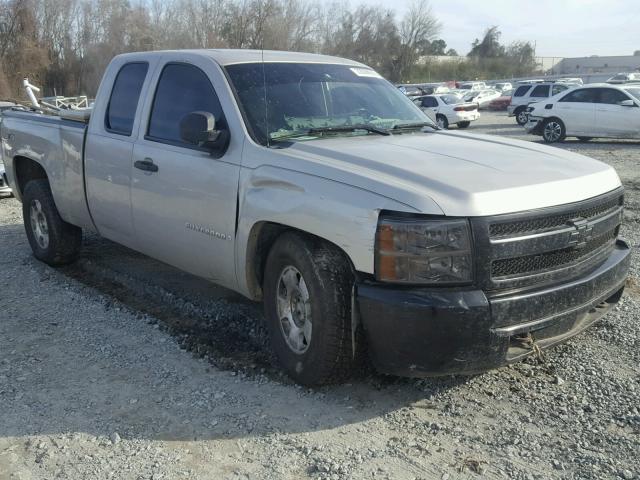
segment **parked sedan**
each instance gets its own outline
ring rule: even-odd
[[[612,77],[607,80],[607,83],[612,84],[623,84],[633,82],[640,82],[640,73],[618,73]]]
[[[463,97],[465,101],[478,104],[479,109],[487,108],[490,102],[501,96],[500,92],[492,89],[487,89],[483,90],[477,91],[472,91]]]
[[[501,96],[493,100],[488,104],[487,109],[495,111],[506,111],[511,101],[512,96],[515,89],[512,89],[507,91],[503,92]]]
[[[542,136],[547,143],[561,142],[566,136],[574,136],[585,142],[595,137],[616,138],[640,138],[640,84],[617,85],[603,84],[590,84],[584,87],[579,87],[542,102],[533,104],[528,107],[528,121],[525,128],[529,133]]]
[[[456,124],[460,128],[467,128],[471,122],[480,118],[480,114],[476,103],[466,102],[456,95],[446,94],[442,95],[430,95],[417,98],[413,100],[424,112],[435,115],[437,124],[440,128],[447,129],[452,124]]]

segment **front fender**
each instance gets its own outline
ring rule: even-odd
[[[379,211],[384,210],[419,212],[412,207],[375,193],[338,182],[312,175],[270,166],[265,166],[255,169],[242,168],[240,175],[239,202],[239,219],[236,240],[236,269],[240,290],[251,298],[256,298],[251,279],[252,270],[248,267],[252,255],[249,241],[256,226],[264,222],[274,223],[306,232],[327,240],[342,249],[349,258],[357,271],[373,274],[374,270],[374,243]]]

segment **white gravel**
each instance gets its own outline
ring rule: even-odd
[[[0,436],[0,479],[370,479],[443,479],[476,478],[533,479],[640,479],[640,257],[634,252],[630,284],[620,306],[592,329],[548,353],[546,365],[530,361],[477,376],[416,381],[368,374],[350,384],[317,390],[300,389],[278,373],[264,345],[260,308],[226,291],[94,236],[88,236],[82,259],[73,266],[57,271],[33,260],[21,225],[20,204],[14,199],[0,199]],[[616,167],[627,189],[624,235],[636,249],[640,246],[640,142],[593,142],[585,144],[569,141],[559,146],[601,159]],[[485,114],[474,130],[533,140],[503,114]]]

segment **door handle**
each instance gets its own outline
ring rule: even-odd
[[[153,163],[152,159],[148,158],[143,159],[145,160],[139,160],[134,162],[134,167],[141,170],[149,172],[157,172],[159,169],[157,165]]]

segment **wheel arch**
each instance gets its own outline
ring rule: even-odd
[[[252,227],[248,236],[245,260],[245,271],[247,287],[251,298],[255,300],[262,300],[263,293],[262,286],[267,258],[269,253],[276,242],[284,233],[295,233],[329,244],[342,254],[350,269],[355,273],[356,269],[352,260],[344,249],[330,240],[293,226],[270,221],[258,221]]]
[[[42,179],[49,181],[49,178],[43,166],[37,161],[26,156],[18,155],[13,158],[13,170],[15,183],[17,192],[14,192],[21,201],[26,184],[31,180]]]

